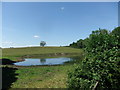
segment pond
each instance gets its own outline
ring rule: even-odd
[[[37,65],[58,65],[66,63],[75,62],[76,60],[80,60],[80,58],[78,57],[60,57],[58,58],[38,58],[40,59],[36,58],[25,58],[25,61],[19,62],[14,63],[14,65],[22,66],[26,66]]]

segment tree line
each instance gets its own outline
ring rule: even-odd
[[[80,39],[77,41],[70,44],[69,46],[75,48],[86,48],[88,40],[90,39],[88,38],[84,38],[86,39]],[[92,33],[102,31],[102,33],[106,33],[107,32],[112,35],[113,34],[119,36],[120,36],[120,27],[118,27],[113,30],[112,31],[112,32],[109,31],[105,29],[100,29],[99,27],[99,30],[93,31],[92,32]],[[120,42],[120,39],[119,40]]]

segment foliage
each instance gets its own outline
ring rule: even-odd
[[[40,46],[44,47],[46,44],[46,42],[45,41],[41,41],[40,44]]]
[[[70,44],[70,47],[77,48],[77,43],[73,42],[74,43]]]
[[[89,37],[86,43],[86,55],[87,53],[85,60],[83,60],[83,62],[82,67],[76,66],[73,71],[68,73],[68,87],[71,88],[105,88],[120,88],[120,84],[119,86],[120,80],[120,68],[119,63],[120,61],[119,56],[119,52],[120,48],[118,47],[120,42],[119,42],[117,37],[119,37],[120,36],[116,36],[115,32],[116,32],[116,30],[114,31],[111,33],[108,31],[104,29],[100,30],[97,30],[92,32],[92,33]],[[118,29],[117,32],[117,34],[119,30],[120,32],[120,29]],[[113,35],[113,32],[115,33]]]
[[[85,48],[85,43],[86,39],[82,40],[84,39],[81,39],[76,42],[74,42],[68,46],[75,48]]]
[[[120,46],[120,27],[118,27],[114,29],[111,33],[111,34],[115,36],[116,39],[118,39],[118,43],[119,41],[118,46],[119,48]]]

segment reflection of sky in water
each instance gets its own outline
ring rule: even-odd
[[[64,62],[69,61],[72,59],[70,58],[66,58],[60,57],[62,58],[53,58],[39,59],[34,59],[28,58],[30,59],[25,59],[25,61],[21,62],[14,63],[14,65],[28,66],[31,65],[50,65],[63,64]]]

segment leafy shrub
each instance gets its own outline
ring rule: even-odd
[[[119,53],[119,48],[120,42],[118,41],[119,36],[115,36],[117,35],[111,33],[104,29],[102,30],[93,31],[91,35],[89,37],[86,43],[86,55],[87,53],[85,60],[83,60],[83,64],[82,67],[78,66],[75,67],[74,70],[68,73],[68,87],[71,88],[105,88],[120,88],[120,84],[119,86],[120,80],[120,69],[119,62],[120,64]],[[120,29],[119,30],[120,32]],[[117,31],[118,33],[118,30]]]

